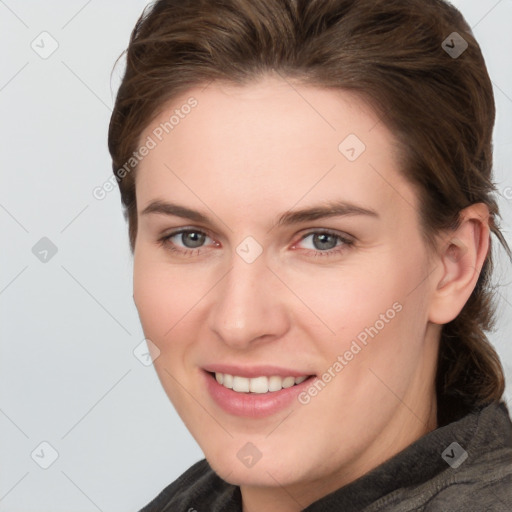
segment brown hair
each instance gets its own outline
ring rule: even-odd
[[[475,203],[484,202],[491,211],[491,230],[510,256],[510,250],[497,225],[498,207],[493,195],[495,188],[491,180],[492,162],[492,136],[495,114],[492,86],[480,48],[462,14],[450,4],[441,0],[159,0],[145,9],[132,32],[126,55],[126,70],[118,92],[109,128],[109,148],[129,225],[130,245],[133,253],[137,231],[137,215],[135,189],[135,171],[118,174],[137,148],[141,133],[169,101],[192,87],[220,80],[242,85],[271,73],[309,85],[355,92],[372,106],[388,129],[396,136],[401,148],[401,171],[418,190],[421,207],[420,216],[424,236],[429,245],[434,245],[438,232],[456,227],[461,209]],[[440,425],[460,415],[471,407],[499,400],[504,390],[504,376],[498,356],[484,333],[493,327],[495,309],[491,284],[492,256],[490,251],[473,293],[456,319],[443,326],[438,364],[437,385]],[[447,49],[454,46],[453,32],[458,33],[469,46],[460,56],[449,54]]]

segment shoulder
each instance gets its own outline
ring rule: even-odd
[[[206,460],[202,459],[191,467],[165,488],[161,492],[157,497],[140,510],[140,512],[193,512],[200,510],[235,512],[240,511],[237,507],[239,492],[239,488],[224,481],[215,473]]]
[[[512,508],[512,424],[506,404],[502,403],[487,406],[464,420],[465,429],[451,429],[449,438],[443,436],[445,449],[435,445],[431,446],[446,463],[445,468],[435,476],[420,485],[399,489],[368,508],[365,512],[381,511],[408,512],[509,512]]]
[[[439,490],[425,508],[425,512],[449,512],[461,510],[468,512],[476,511],[481,512],[504,512],[512,510],[512,423],[506,406],[503,402],[486,407],[479,416],[476,430],[472,439],[465,449],[464,460],[458,468],[447,468]]]
[[[512,464],[509,464],[506,472],[501,475],[497,474],[504,468],[497,468],[493,475],[488,478],[484,473],[479,478],[475,476],[467,479],[460,479],[445,487],[428,502],[423,510],[426,512],[455,512],[459,511],[470,512],[509,512],[512,508]]]

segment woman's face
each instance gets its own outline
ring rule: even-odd
[[[134,256],[134,298],[146,337],[152,342],[155,366],[164,389],[215,471],[228,481],[248,489],[252,486],[287,487],[298,497],[322,495],[360,476],[435,427],[434,375],[439,326],[429,323],[429,301],[435,287],[419,225],[418,200],[412,187],[399,173],[393,137],[372,111],[352,94],[290,84],[282,80],[270,78],[242,87],[214,84],[191,90],[171,103],[145,130],[139,141],[148,147],[137,171],[138,230]]]

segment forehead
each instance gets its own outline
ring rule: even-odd
[[[259,204],[263,209],[274,204],[290,209],[294,203],[330,199],[362,199],[380,205],[404,200],[410,204],[415,201],[411,188],[398,171],[397,146],[394,138],[371,108],[353,93],[316,88],[281,79],[268,78],[243,86],[217,82],[191,89],[169,103],[141,134],[140,143],[152,139],[154,147],[139,164],[136,181],[139,212],[144,206],[142,202],[167,195],[185,197],[199,207],[199,197],[226,198],[233,207],[247,208],[251,204]]]

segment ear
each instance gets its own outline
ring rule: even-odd
[[[436,324],[446,324],[456,318],[469,298],[476,284],[490,247],[489,209],[486,204],[476,203],[462,210],[460,214],[460,226],[456,229],[444,234],[438,246],[438,254],[436,259],[437,269],[433,274],[435,276],[434,287],[431,297],[429,313],[429,321]]]

